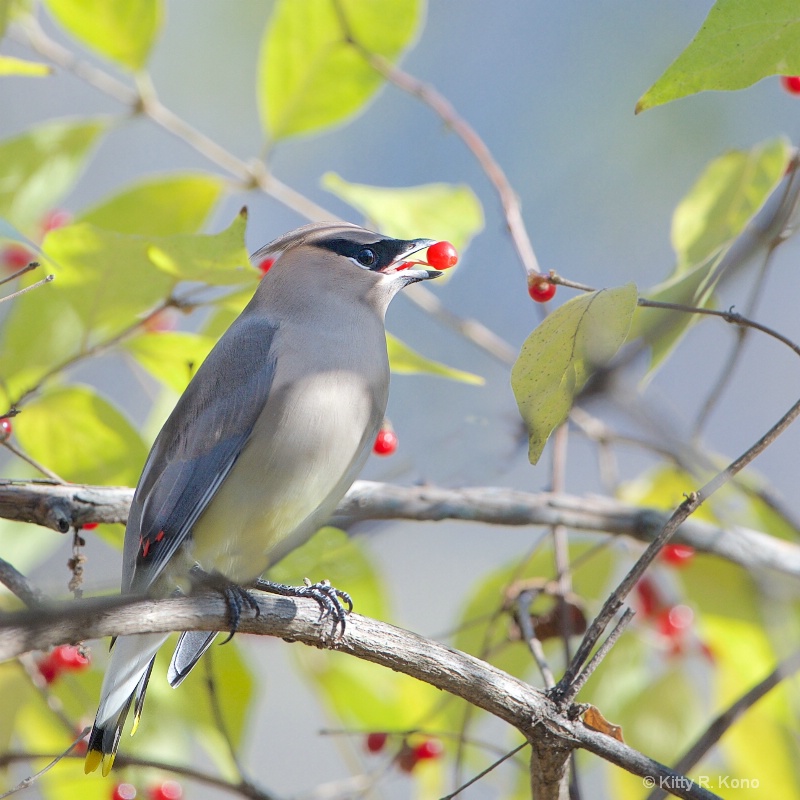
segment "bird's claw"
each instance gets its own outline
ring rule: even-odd
[[[325,580],[313,584],[306,578],[303,586],[291,586],[263,580],[256,581],[255,587],[264,591],[286,597],[295,597],[310,598],[316,601],[320,607],[320,619],[330,615],[333,621],[333,634],[340,627],[340,635],[344,634],[346,623],[346,615],[353,610],[353,603],[349,594],[332,586],[329,581]]]

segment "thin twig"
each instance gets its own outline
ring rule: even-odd
[[[540,275],[541,271],[522,217],[519,199],[504,172],[485,143],[477,133],[455,109],[449,101],[432,86],[423,82],[409,74],[379,55],[374,53],[356,39],[340,1],[334,0],[334,5],[345,40],[385,79],[401,90],[417,98],[437,114],[447,127],[459,137],[476,159],[498,195],[513,243],[527,275]]]
[[[249,800],[277,800],[277,796],[250,784],[242,783],[237,784],[199,770],[166,762],[134,757],[123,753],[118,753],[115,759],[115,771],[130,767],[144,767],[169,773],[190,779],[203,784],[243,796]],[[54,759],[54,763],[63,758],[84,759],[83,755],[70,753],[79,739],[64,753],[60,755],[30,752],[8,752],[0,754],[0,768],[16,763],[44,759]]]
[[[244,780],[244,772],[228,727],[225,722],[219,699],[213,666],[213,647],[203,659],[205,666],[205,679],[213,717],[217,728],[226,744],[231,760],[235,767],[240,781]]]
[[[720,714],[713,721],[683,756],[679,759],[674,768],[678,772],[685,774],[701,760],[722,737],[727,730],[748,710],[769,692],[790,675],[800,669],[800,649],[782,662],[765,678],[742,695]],[[662,789],[657,788],[648,796],[647,800],[661,800],[667,795]]]
[[[540,671],[546,689],[552,688],[555,684],[555,679],[544,652],[541,642],[537,636],[531,620],[530,611],[530,606],[538,593],[530,589],[521,592],[517,598],[516,605],[516,618],[523,638],[527,645]]]
[[[13,594],[29,607],[35,607],[39,605],[46,599],[46,595],[31,582],[29,578],[18,571],[14,566],[4,559],[0,558],[0,582]]]
[[[36,261],[31,261],[25,266],[11,274],[0,279],[0,285],[10,282],[32,270],[36,269],[41,265]]]
[[[118,333],[90,347],[64,359],[57,364],[51,367],[40,376],[35,384],[27,389],[15,400],[11,403],[11,407],[16,409],[38,391],[48,380],[69,368],[85,360],[102,354],[134,335],[146,326],[148,322],[168,308],[176,307],[182,307],[183,301],[169,297],[145,316],[139,319]]]
[[[2,297],[0,297],[0,303],[15,299],[50,282],[54,279],[54,275],[50,274],[43,279],[29,286]]]
[[[676,510],[661,531],[643,553],[605,603],[601,611],[588,629],[576,654],[553,693],[559,701],[572,700],[576,696],[572,688],[579,671],[610,621],[621,607],[624,599],[662,548],[678,528],[703,502],[766,449],[800,414],[800,400],[752,446],[704,485],[700,490],[691,494]]]
[[[631,608],[626,608],[612,631],[595,653],[585,667],[578,675],[573,683],[576,695],[579,692],[620,637],[628,625],[635,615],[635,612]]]
[[[59,484],[66,484],[67,482],[47,467],[23,451],[14,444],[7,440],[0,442],[0,444],[14,454],[17,457],[24,461],[47,477],[49,479]],[[12,406],[16,410],[16,405]]]
[[[52,759],[47,765],[32,775],[20,781],[17,785],[0,795],[0,800],[10,796],[29,787],[64,758],[70,754],[80,742],[87,731],[84,731],[63,753],[53,756],[44,756]],[[1,756],[0,761],[5,760]]]
[[[444,796],[439,800],[451,800],[457,796],[466,789],[473,785],[507,760],[515,755],[530,744],[528,742],[524,742],[498,759],[486,768],[461,785],[456,791]]]

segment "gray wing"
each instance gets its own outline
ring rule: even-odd
[[[211,352],[185,391],[158,436],[149,455],[133,499],[126,529],[123,559],[123,591],[143,592],[154,582],[178,548],[190,534],[193,526],[223,482],[242,451],[267,400],[274,373],[274,356],[271,345],[277,327],[266,319],[247,316],[238,318]]]

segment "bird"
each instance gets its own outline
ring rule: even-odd
[[[256,603],[243,590],[283,557],[306,541],[325,523],[364,465],[382,422],[388,400],[389,374],[384,319],[389,302],[405,286],[442,275],[438,270],[412,267],[406,260],[435,243],[432,239],[397,240],[349,223],[310,223],[278,238],[252,255],[253,263],[273,260],[246,307],[215,345],[190,382],[154,442],[135,490],[125,531],[122,564],[122,594],[162,597],[189,592],[200,575],[222,589],[228,601],[233,634],[242,605]],[[137,728],[156,653],[169,635],[152,633],[118,637],[113,643],[85,761],[86,774],[101,768],[104,776],[111,770],[127,715],[134,704],[132,735]],[[210,645],[217,633],[183,632],[166,676],[177,687]],[[312,586],[278,588],[282,593],[312,596],[344,623],[341,599],[350,604],[350,597],[323,582]]]

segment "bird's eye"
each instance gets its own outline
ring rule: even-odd
[[[358,263],[366,267],[370,267],[376,263],[377,257],[374,251],[369,248],[365,248],[358,252],[357,259]]]

